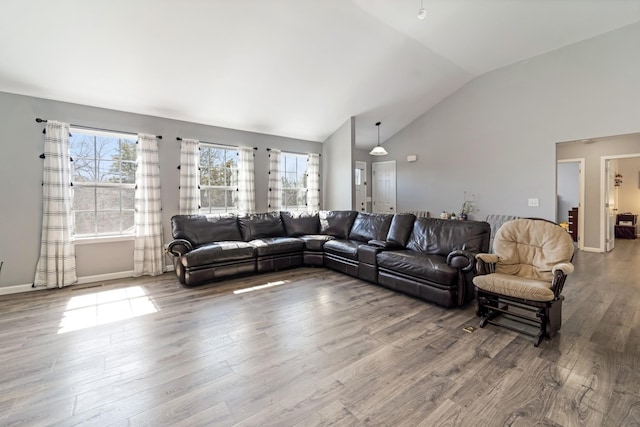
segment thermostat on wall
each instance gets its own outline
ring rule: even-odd
[[[407,162],[413,162],[417,161],[417,155],[408,155],[407,158]]]

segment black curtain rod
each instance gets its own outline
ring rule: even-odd
[[[93,127],[70,124],[70,127],[92,130],[108,132],[124,134],[137,136],[137,134],[135,133],[115,130]],[[41,123],[47,123],[47,119],[35,118],[36,122]],[[163,139],[162,135],[156,135],[157,140],[158,139]]]
[[[303,155],[316,154],[318,154],[321,158],[322,154],[320,153],[305,153],[301,152],[289,151],[286,150],[283,152],[287,153]],[[267,151],[271,151],[273,149],[269,148],[266,148]]]
[[[218,143],[203,141],[198,141],[206,144],[219,145],[219,146],[232,147],[237,148],[238,146],[227,144]],[[177,141],[181,141],[184,139],[181,137],[177,137],[176,139]],[[258,150],[258,147],[251,147],[255,150]]]

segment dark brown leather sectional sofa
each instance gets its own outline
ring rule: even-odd
[[[167,250],[173,257],[175,271],[182,285],[195,285],[235,275],[270,271],[304,265],[326,267],[447,307],[460,306],[473,298],[472,278],[475,274],[475,254],[489,251],[490,226],[487,222],[444,220],[433,218],[418,218],[410,214],[374,214],[351,211],[321,211],[314,214],[296,214],[289,212],[275,212],[237,216],[176,215],[172,219],[173,241],[169,243]]]

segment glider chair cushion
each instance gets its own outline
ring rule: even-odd
[[[567,275],[573,272],[572,258],[574,251],[574,244],[569,234],[561,227],[554,223],[540,219],[516,219],[504,223],[497,232],[494,241],[494,254],[477,254],[478,275],[472,280],[476,288],[477,313],[482,319],[480,326],[484,327],[488,323],[496,324],[518,330],[522,329],[513,326],[513,321],[537,327],[535,346],[539,345],[543,337],[552,338],[561,327],[561,306],[564,298],[561,294]],[[511,323],[496,320],[500,315],[504,315]]]

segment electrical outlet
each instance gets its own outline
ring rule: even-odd
[[[531,207],[538,207],[539,205],[539,199],[537,198],[529,198],[528,201],[528,206]]]

